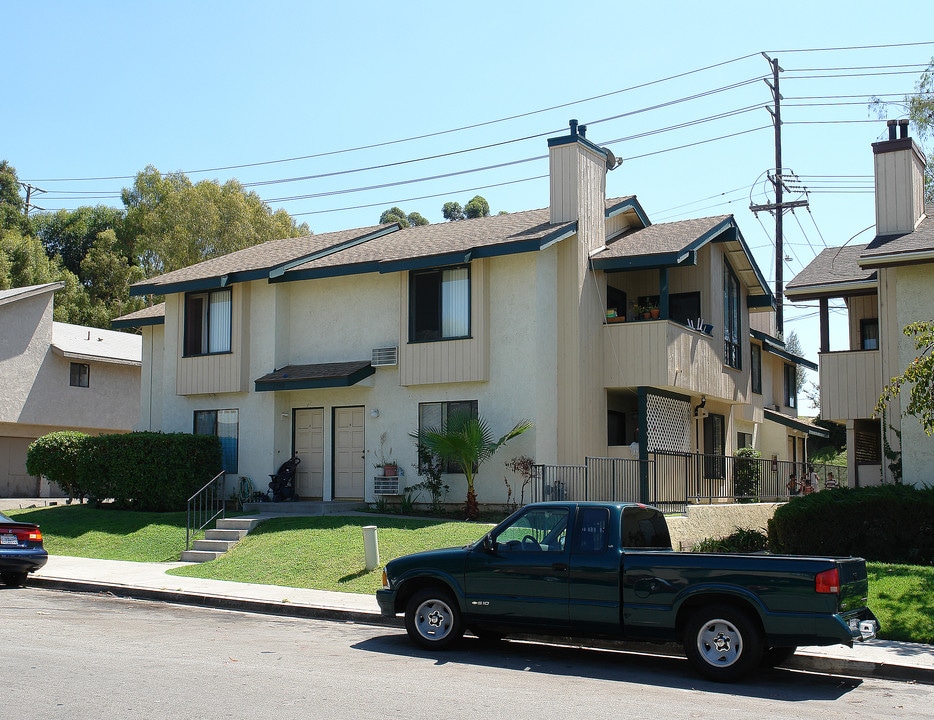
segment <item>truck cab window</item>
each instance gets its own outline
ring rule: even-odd
[[[608,534],[609,518],[609,510],[605,508],[582,508],[578,515],[578,525],[574,541],[573,552],[578,553],[601,553],[606,551]]]
[[[626,507],[623,512],[622,535],[622,548],[648,548],[671,549],[671,541],[666,522],[663,515],[658,511],[651,508],[641,507]]]
[[[564,552],[568,518],[568,511],[564,508],[535,508],[514,519],[511,523],[494,531],[493,539],[496,543],[497,550],[508,551],[545,551]]]

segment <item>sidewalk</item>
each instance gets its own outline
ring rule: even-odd
[[[298,617],[327,619],[401,627],[402,619],[381,617],[375,596],[172,576],[166,574],[166,570],[190,563],[144,563],[51,556],[46,566],[30,577],[29,584],[47,588],[90,593],[106,593],[121,597],[152,600],[232,610]],[[890,641],[873,640],[850,647],[842,646],[802,647],[784,667],[841,675],[934,684],[934,646]],[[639,644],[638,650],[651,653],[656,646]],[[674,646],[665,646],[668,655]]]

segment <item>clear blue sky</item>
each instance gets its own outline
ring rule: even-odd
[[[2,17],[6,78],[0,122],[0,155],[16,167],[20,179],[49,192],[33,196],[35,204],[50,210],[102,203],[120,207],[119,190],[149,163],[164,172],[183,170],[194,180],[238,178],[274,206],[283,207],[317,233],[377,223],[381,211],[395,204],[440,223],[443,202],[484,195],[494,213],[547,206],[546,161],[546,137],[565,132],[570,117],[588,125],[588,139],[610,147],[625,163],[607,177],[609,196],[636,195],[654,223],[733,212],[767,279],[774,278],[774,220],[748,211],[750,202],[765,203],[763,173],[775,165],[769,89],[761,79],[771,72],[763,50],[782,65],[783,162],[810,188],[810,209],[785,218],[786,283],[825,245],[840,245],[873,223],[871,143],[883,137],[885,128],[866,108],[872,95],[896,99],[910,92],[934,52],[929,21],[918,3],[880,2],[619,2],[344,2],[163,0],[157,3],[97,2],[4,3]],[[817,360],[816,307],[787,308],[786,332],[797,330],[807,357]],[[842,350],[845,336],[835,331],[831,346]],[[329,173],[344,173],[311,179],[280,181]]]

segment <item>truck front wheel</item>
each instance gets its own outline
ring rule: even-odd
[[[763,653],[763,643],[761,632],[755,622],[743,610],[727,605],[712,605],[698,609],[687,623],[684,638],[684,649],[689,660],[701,675],[718,682],[728,682],[738,680],[759,666]]]
[[[438,588],[426,588],[416,592],[407,602],[405,616],[405,625],[408,636],[419,646],[429,649],[447,649],[460,640],[464,632],[464,625],[459,607],[448,591]]]

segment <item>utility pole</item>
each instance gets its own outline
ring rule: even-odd
[[[20,182],[21,186],[26,190],[26,197],[24,207],[24,215],[28,217],[31,208],[42,210],[44,209],[31,204],[31,198],[33,191],[40,193],[45,193],[46,191],[30,184]]]
[[[750,210],[756,213],[767,210],[775,214],[775,244],[776,248],[775,265],[776,330],[779,338],[784,339],[783,286],[783,264],[784,260],[783,239],[783,214],[786,209],[808,205],[806,200],[801,201],[783,202],[783,192],[785,188],[782,163],[781,108],[781,97],[778,74],[784,70],[779,66],[777,58],[773,59],[763,52],[762,54],[772,67],[772,81],[765,80],[773,95],[774,109],[766,107],[773,119],[775,143],[775,175],[768,177],[775,190],[775,202],[761,205],[750,205]]]

